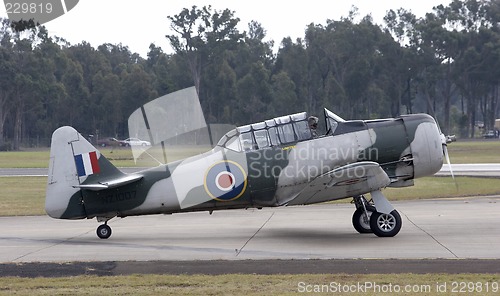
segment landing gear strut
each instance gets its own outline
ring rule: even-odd
[[[102,239],[106,239],[110,237],[112,233],[111,227],[107,225],[107,220],[106,222],[98,227],[96,232],[98,237]]]
[[[363,195],[354,197],[354,202],[356,206],[356,210],[352,217],[352,223],[354,228],[360,233],[372,233],[370,222],[370,218],[372,213],[376,211],[375,207],[368,202]]]

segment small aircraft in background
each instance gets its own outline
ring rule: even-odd
[[[163,164],[131,174],[123,173],[111,163],[76,130],[68,126],[57,129],[52,137],[45,209],[50,217],[62,219],[96,219],[102,223],[97,229],[98,238],[110,238],[111,229],[107,223],[111,218],[143,215],[233,209],[305,205],[348,198],[353,198],[356,209],[352,217],[353,226],[359,233],[373,233],[380,237],[393,237],[400,231],[402,224],[400,215],[382,193],[383,188],[413,186],[415,178],[432,175],[441,169],[444,157],[447,158],[446,139],[433,118],[426,114],[403,115],[396,118],[372,120],[345,120],[324,108],[324,132],[318,133],[313,125],[319,121],[305,112],[279,117],[261,122],[238,127],[226,133],[210,151],[186,159]],[[143,106],[138,113],[149,135],[150,142],[165,149],[164,142],[155,139],[157,132],[151,132],[151,118],[146,117],[148,108]],[[172,94],[177,97],[197,96],[193,87]],[[129,129],[140,126],[129,122]],[[369,193],[371,197],[370,202],[364,195]],[[162,130],[169,130],[168,126],[162,126]],[[141,149],[155,149],[149,146]],[[150,108],[158,113],[158,108]]]

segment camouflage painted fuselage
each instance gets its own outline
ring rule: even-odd
[[[194,211],[209,211],[223,209],[270,207],[286,205],[309,204],[351,197],[369,192],[355,185],[364,179],[363,173],[351,176],[339,176],[341,182],[325,184],[323,194],[304,194],[310,183],[318,177],[350,164],[365,161],[377,162],[391,181],[384,185],[397,187],[412,186],[414,178],[435,174],[441,168],[443,159],[440,133],[433,118],[424,114],[402,116],[398,118],[368,121],[351,121],[339,122],[334,131],[328,135],[281,145],[239,151],[220,146],[200,155],[126,176],[115,168],[103,155],[99,155],[100,172],[81,178],[71,168],[71,164],[66,164],[65,172],[57,172],[56,165],[63,162],[63,158],[72,153],[65,161],[71,162],[75,154],[91,151],[92,147],[75,148],[78,141],[86,141],[71,128],[64,127],[54,133],[47,191],[46,211],[52,218],[77,219],[99,217],[107,218],[149,214],[165,214]],[[107,184],[105,180],[112,180],[118,178],[131,178],[119,186],[100,187],[94,184]],[[55,197],[56,194],[68,194],[69,198]],[[74,141],[68,141],[67,137],[73,137]],[[64,145],[72,146],[66,149]],[[53,149],[58,146],[63,148]]]

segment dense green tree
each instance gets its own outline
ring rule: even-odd
[[[284,38],[281,43],[273,70],[275,74],[281,77],[274,78],[273,85],[275,85],[276,94],[281,92],[281,96],[283,90],[278,91],[279,87],[276,83],[283,84],[285,78],[282,73],[286,73],[286,76],[293,82],[294,88],[289,90],[290,92],[292,89],[295,94],[294,96],[299,99],[299,103],[294,107],[309,111],[313,113],[317,111],[312,108],[309,102],[312,102],[314,95],[312,90],[310,81],[312,80],[313,75],[312,71],[309,71],[309,61],[308,54],[303,43],[300,39],[295,43],[289,38]],[[278,114],[283,115],[287,114],[286,109],[282,111],[278,109]],[[281,101],[277,101],[276,105],[282,106],[283,105]]]
[[[169,75],[169,57],[163,52],[162,48],[157,46],[153,44],[150,44],[149,51],[147,55],[148,57],[145,63],[146,67],[146,71],[153,75],[153,81],[154,87],[158,94],[162,95],[166,94],[175,89],[175,83],[172,78],[172,75]]]
[[[305,110],[304,102],[299,99],[296,93],[296,85],[290,78],[286,72],[283,71],[274,75],[273,75],[271,83],[272,84],[273,100],[270,106],[269,114],[272,118],[273,115],[275,116],[296,113]]]
[[[158,93],[152,88],[152,77],[145,71],[143,66],[139,64],[131,64],[129,70],[121,73],[121,83],[120,88],[121,92],[120,99],[123,105],[122,112],[128,116],[135,110],[154,98],[158,97]]]
[[[120,128],[123,123],[124,116],[122,112],[123,108],[122,104],[120,79],[117,74],[111,73],[103,74],[102,72],[98,72],[94,77],[94,91],[91,95],[95,105],[94,113],[98,116],[104,116],[99,119],[96,118],[97,125],[96,126],[96,136],[112,136],[117,137],[122,134]]]
[[[447,25],[453,27],[455,32],[458,46],[456,48],[457,53],[454,62],[456,69],[453,81],[467,101],[467,116],[469,120],[470,132],[471,137],[474,137],[475,130],[474,126],[477,120],[477,112],[478,106],[482,111],[482,118],[488,128],[492,128],[495,115],[487,111],[496,109],[498,98],[495,88],[498,83],[498,66],[499,38],[498,31],[499,27],[498,20],[500,16],[497,1],[487,1],[469,0],[461,1],[455,0],[447,7],[438,7],[437,11],[446,19]]]
[[[228,48],[239,42],[242,36],[235,27],[240,20],[234,17],[234,12],[227,9],[223,11],[212,11],[211,6],[199,8],[193,5],[191,9],[184,8],[179,14],[168,17],[171,22],[171,29],[177,34],[166,35],[177,54],[184,56],[188,62],[194,84],[199,94],[201,93],[200,88],[203,69],[204,65],[209,63],[211,59],[219,57]]]
[[[177,15],[168,17],[171,22],[171,29],[177,34],[166,35],[175,51],[177,55],[182,56],[186,60],[191,73],[192,79],[202,103],[202,105],[207,112],[209,119],[216,119],[218,111],[212,107],[217,104],[221,97],[209,89],[206,91],[202,90],[202,85],[208,86],[212,82],[203,83],[202,78],[207,76],[209,72],[214,72],[206,69],[210,67],[220,67],[224,62],[227,56],[225,52],[237,49],[238,44],[242,39],[244,34],[239,33],[236,27],[240,19],[234,17],[234,12],[227,9],[222,11],[212,10],[211,6],[200,9],[194,6],[190,10],[185,8]]]
[[[249,73],[239,80],[237,86],[237,102],[239,112],[238,117],[246,116],[247,121],[242,123],[250,123],[264,120],[269,117],[267,106],[272,101],[272,91],[270,83],[270,73],[261,63],[254,63]]]
[[[175,53],[168,54],[152,43],[146,58],[131,52],[126,45],[105,43],[95,48],[85,41],[73,46],[60,37],[50,36],[43,26],[14,26],[6,19],[0,20],[0,149],[18,149],[23,146],[47,144],[52,131],[62,125],[72,125],[84,135],[126,137],[127,133],[127,118],[134,110],[154,98],[195,84],[208,122],[246,124],[273,117],[303,111],[319,115],[325,106],[345,118],[369,118],[395,116],[405,113],[426,112],[436,117],[445,133],[460,132],[462,136],[474,136],[477,131],[476,122],[483,121],[487,129],[493,128],[494,120],[499,116],[500,52],[500,1],[454,0],[447,5],[439,5],[421,18],[403,9],[390,10],[384,19],[385,25],[375,25],[369,15],[360,19],[355,8],[339,20],[328,20],[323,24],[307,24],[303,38],[282,38],[278,52],[272,53],[274,40],[266,41],[266,29],[256,21],[251,21],[246,32],[238,31],[239,18],[230,10],[215,10],[210,7],[183,9],[178,15],[168,16],[173,33],[167,36]]]
[[[13,61],[12,52],[4,47],[0,47],[0,80],[2,81],[0,91],[0,147],[3,147],[5,139],[4,133],[5,127],[5,123],[10,112],[14,105],[11,100],[14,90],[15,66],[14,68]]]

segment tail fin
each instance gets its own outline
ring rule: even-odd
[[[51,142],[50,159],[48,175],[48,183],[46,193],[45,209],[48,215],[54,218],[71,219],[80,219],[88,217],[86,216],[81,189],[98,190],[109,188],[106,181],[123,179],[125,175],[113,165],[94,147],[80,134],[73,127],[65,126],[54,131]]]

